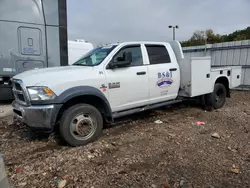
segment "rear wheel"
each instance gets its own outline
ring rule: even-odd
[[[71,107],[64,112],[61,119],[60,124],[60,134],[61,136],[69,145],[74,146],[78,146],[85,145],[96,140],[101,134],[103,129],[103,119],[101,113],[93,106],[86,104],[79,104]]]
[[[227,93],[226,89],[224,85],[220,83],[216,83],[214,87],[214,89],[213,93],[206,95],[206,106],[208,107],[212,107],[216,109],[222,108],[224,106],[226,99]]]

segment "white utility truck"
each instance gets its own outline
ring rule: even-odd
[[[163,42],[127,42],[96,48],[91,51],[71,66],[48,68],[27,71],[17,75],[12,79],[15,98],[13,105],[15,117],[20,121],[34,129],[40,129],[44,131],[53,131],[57,127],[59,128],[61,137],[69,144],[73,146],[84,145],[95,140],[101,135],[104,122],[110,123],[119,117],[180,102],[188,98],[195,98],[202,99],[204,105],[208,107],[217,109],[222,107],[225,103],[226,97],[230,97],[230,89],[241,85],[241,67],[224,67],[215,69],[211,68],[211,61],[210,57],[185,59],[182,50],[180,43],[176,40],[169,43]]]

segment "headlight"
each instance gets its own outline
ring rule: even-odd
[[[28,89],[27,87],[29,94],[31,100],[51,100],[55,98],[56,96],[52,90],[47,87],[29,87]]]

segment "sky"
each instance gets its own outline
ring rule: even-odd
[[[103,44],[112,42],[133,41],[143,40],[150,41],[168,41],[172,40],[172,30],[167,27],[170,25],[177,25],[180,27],[176,32],[176,40],[181,41],[189,39],[194,31],[199,30],[213,29],[215,33],[223,34],[227,34],[236,30],[243,29],[250,26],[250,0],[67,0],[68,20],[68,33],[69,39],[83,39],[96,44]]]

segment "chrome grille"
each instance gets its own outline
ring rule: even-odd
[[[22,91],[21,85],[18,83],[14,83],[14,86],[16,90]]]
[[[23,85],[22,81],[21,80],[17,80],[13,79],[12,82],[13,87],[13,91],[15,98],[15,100],[19,103],[24,105],[28,105],[28,97],[26,89]]]

